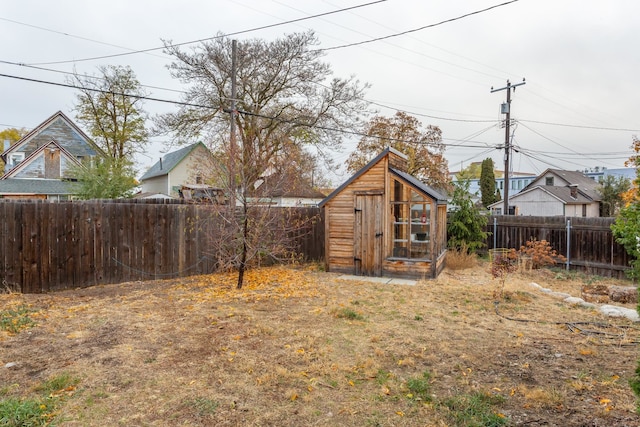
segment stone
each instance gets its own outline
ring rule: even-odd
[[[609,285],[603,284],[587,284],[582,286],[582,298],[586,301],[594,303],[605,303],[609,301]]]

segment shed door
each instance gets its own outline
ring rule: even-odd
[[[382,209],[383,198],[381,194],[374,195],[355,195],[355,202],[354,256],[355,274],[369,276],[382,276],[383,243],[383,232]]]

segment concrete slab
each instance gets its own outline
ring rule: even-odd
[[[372,277],[366,276],[346,275],[342,275],[338,277],[339,279],[348,280],[364,281],[374,283],[384,284],[405,285],[414,285],[418,282],[415,280],[405,279],[385,277]]]

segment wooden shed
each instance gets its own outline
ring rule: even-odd
[[[408,278],[435,278],[444,267],[446,254],[446,197],[406,172],[408,160],[406,156],[393,148],[387,148],[322,201],[319,206],[324,208],[325,222],[325,262],[327,271],[367,276],[384,276]]]

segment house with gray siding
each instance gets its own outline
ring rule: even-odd
[[[6,147],[0,156],[5,163],[5,167],[0,176],[0,198],[7,198],[18,199],[22,198],[63,200],[71,197],[73,193],[74,168],[81,165],[84,160],[105,155],[99,147],[72,121],[62,112],[58,111],[10,147]]]

